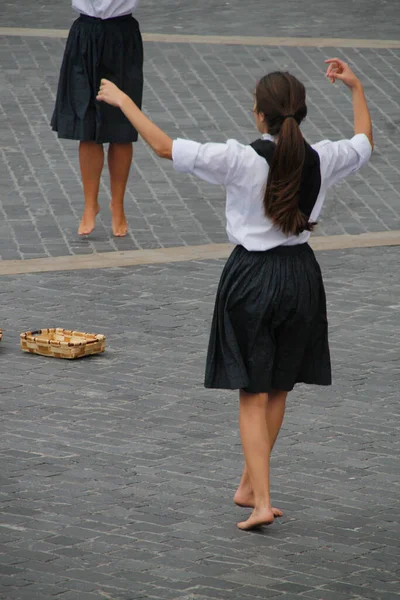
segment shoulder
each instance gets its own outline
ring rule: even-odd
[[[339,141],[323,140],[311,146],[319,155],[321,159],[327,160],[341,157],[344,158],[349,157],[355,153],[357,154],[363,163],[368,161],[370,159],[372,152],[372,147],[369,140],[365,134],[357,134],[352,137],[353,138],[337,140]]]
[[[372,147],[370,142],[365,134],[358,134],[349,139],[344,139],[337,141],[324,140],[311,147],[318,153],[320,160],[320,164],[321,176],[328,186],[335,184],[352,173],[356,172],[368,162],[372,153]]]
[[[182,171],[190,172],[197,166],[209,167],[209,169],[226,167],[231,172],[240,170],[242,165],[250,165],[254,162],[262,160],[251,146],[242,143],[234,139],[229,139],[225,142],[219,143],[212,142],[204,143],[179,138],[173,141],[173,159],[176,169]]]

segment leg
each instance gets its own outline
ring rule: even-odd
[[[110,143],[108,153],[108,162],[110,177],[111,194],[112,198],[110,207],[112,214],[112,226],[113,234],[118,237],[126,236],[128,230],[128,226],[124,210],[124,199],[126,187],[133,155],[133,147],[131,143],[120,144],[118,143]]]
[[[268,394],[250,394],[240,391],[240,430],[243,449],[251,483],[254,494],[254,509],[248,520],[237,524],[240,529],[249,529],[273,522],[274,517],[270,503],[269,476],[270,451],[271,445],[265,416]]]
[[[268,402],[266,408],[266,419],[269,436],[270,446],[270,452],[272,452],[282,424],[284,416],[287,392],[275,390],[268,395]],[[239,486],[233,500],[237,505],[245,507],[254,507],[254,496],[246,463],[245,465]],[[283,515],[280,509],[273,508],[274,516],[279,517]]]
[[[104,162],[104,151],[102,145],[91,141],[80,142],[79,149],[79,156],[85,203],[83,214],[78,231],[78,235],[88,235],[94,230],[95,226],[96,216],[99,211],[98,196],[100,183],[100,179]]]
[[[285,412],[286,400],[288,392],[275,390],[268,395],[268,402],[266,414],[267,425],[270,437],[271,447],[271,451],[272,451],[280,431],[282,425]]]

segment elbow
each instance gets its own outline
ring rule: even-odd
[[[172,146],[170,147],[164,147],[156,148],[155,151],[158,157],[159,156],[161,158],[172,160]]]
[[[164,138],[158,140],[158,142],[153,149],[159,157],[166,159],[172,160],[173,140],[167,136],[162,137]]]
[[[371,149],[373,152],[374,148],[374,142],[373,138],[372,127],[371,127],[370,131],[366,133],[366,135],[369,141],[371,146]]]

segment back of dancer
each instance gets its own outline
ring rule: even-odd
[[[362,85],[346,63],[338,59],[329,59],[326,76],[333,82],[340,80],[351,89],[354,114],[354,137],[334,142],[326,140],[310,146],[302,136],[300,125],[307,113],[305,87],[289,73],[269,73],[258,82],[255,92],[254,115],[261,138],[249,145],[233,140],[221,144],[172,139],[144,116],[137,106],[110,81],[102,81],[97,98],[120,108],[145,140],[159,156],[173,160],[175,168],[179,171],[192,174],[211,183],[225,185],[227,233],[235,247],[222,272],[215,303],[206,367],[205,387],[240,390],[240,431],[245,463],[239,487],[234,497],[236,504],[254,509],[248,519],[237,524],[246,530],[272,523],[282,512],[270,504],[270,455],[282,425],[287,395],[298,382],[328,386],[331,382],[331,366],[328,339],[328,325],[325,292],[320,268],[308,241],[318,219],[329,188],[367,163],[373,148],[372,125]]]

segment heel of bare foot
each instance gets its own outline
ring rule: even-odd
[[[254,497],[254,493],[250,490],[243,490],[239,488],[236,492],[234,496],[234,502],[237,506],[245,508],[255,508]],[[283,517],[283,512],[280,508],[271,507],[271,509],[275,518]]]
[[[94,208],[84,208],[84,212],[78,229],[78,235],[88,235],[94,231],[96,223],[96,217],[100,210],[100,206],[98,205]]]
[[[110,210],[112,214],[112,232],[115,237],[123,237],[127,235],[128,231],[128,225],[126,217],[123,208],[119,207],[114,207],[111,202],[110,206]]]
[[[246,531],[258,528],[272,524],[274,520],[274,515],[271,507],[265,507],[263,508],[255,508],[249,518],[245,521],[239,522],[237,525],[238,528]]]
[[[234,503],[238,506],[246,508],[254,508],[255,505],[254,500],[254,495],[251,489],[244,489],[239,487],[234,496]]]

